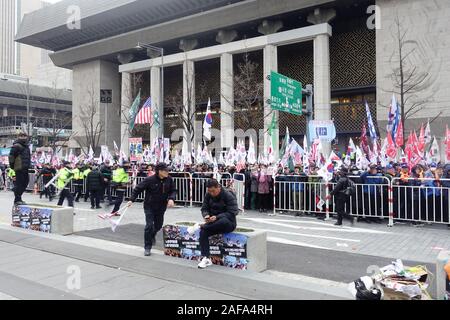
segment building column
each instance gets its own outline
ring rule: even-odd
[[[271,99],[271,82],[267,78],[271,73],[273,71],[278,72],[278,62],[277,47],[273,45],[267,45],[264,49],[264,118],[264,142],[263,147],[265,148],[261,150],[261,146],[262,142],[260,140],[260,147],[259,154],[266,154],[269,147],[274,143],[274,148],[273,153],[276,160],[279,158],[279,112],[272,110],[271,105],[267,101]],[[269,130],[271,126],[273,117],[274,117],[277,124],[276,128],[273,132],[274,137],[273,138],[269,136]]]
[[[189,121],[194,129],[193,131],[194,137],[195,149],[197,144],[202,142],[202,130],[197,130],[198,126],[202,127],[200,121],[196,121],[196,114],[195,79],[195,62],[186,59],[183,64],[183,103],[185,107],[183,118]],[[183,52],[187,52],[195,49],[198,45],[198,39],[181,39],[180,42],[179,47]],[[186,125],[183,120],[184,130],[183,138],[187,140],[189,150],[193,149],[192,148],[192,143],[190,135],[188,129]]]
[[[161,67],[151,67],[150,72],[150,94],[152,101],[152,108],[155,108],[160,113],[162,103],[161,90]],[[159,128],[157,126],[153,125],[150,131],[150,143],[153,143],[154,139],[160,136]],[[159,114],[159,120],[161,125],[165,119],[163,114]]]
[[[2,116],[4,117],[8,116],[8,110],[6,106],[5,107],[4,105],[3,110]]]
[[[195,92],[195,66],[194,61],[186,60],[183,64],[183,105],[185,106],[184,110],[183,119],[185,119],[189,122],[193,122],[192,124],[194,131],[194,140],[195,148],[197,144],[202,141],[202,131],[198,132],[198,126],[195,113],[196,109]],[[186,123],[183,123],[184,127],[184,132],[183,137],[188,143],[188,147],[191,151],[192,145],[191,136],[187,127]]]
[[[331,120],[331,91],[330,68],[330,60],[329,35],[322,34],[315,37],[314,40],[314,110],[315,120]],[[324,9],[317,9],[308,16],[308,22],[315,24],[327,23],[334,19],[336,15],[335,9],[322,10]],[[331,142],[322,142],[324,155],[328,156],[331,152]]]
[[[264,72],[263,76],[264,86],[264,108],[263,113],[264,121],[263,138],[260,134],[259,149],[259,154],[267,154],[268,149],[274,141],[274,148],[273,152],[275,161],[279,159],[279,112],[272,110],[271,106],[268,102],[271,98],[271,83],[268,79],[272,71],[277,72],[278,70],[278,62],[277,47],[273,45],[268,45],[263,49],[264,63]],[[268,35],[276,33],[282,29],[284,25],[281,20],[264,20],[258,27],[258,32],[264,35]],[[269,131],[274,115],[277,125],[273,133],[274,137],[273,138],[269,136]]]
[[[234,138],[235,134],[234,121],[235,114],[234,113],[234,82],[233,59],[233,55],[228,53],[221,54],[221,68],[220,72],[221,80],[221,147],[224,148],[229,149],[234,146]]]
[[[128,108],[132,105],[132,74],[123,72],[122,74],[121,91],[121,139],[119,148],[129,157],[129,138],[130,136],[129,131],[129,127],[127,123],[128,112]]]

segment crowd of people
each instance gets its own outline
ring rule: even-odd
[[[351,180],[357,184],[357,196],[352,198],[348,206],[351,212],[366,217],[358,219],[370,222],[379,222],[379,217],[389,217],[389,204],[388,181],[393,181],[394,218],[398,220],[407,220],[417,224],[421,221],[449,223],[450,165],[432,163],[428,165],[418,165],[412,168],[404,163],[390,163],[383,167],[380,163],[371,165],[365,170],[360,169],[353,163],[346,167]],[[195,178],[209,178],[221,176],[223,181],[235,179],[245,181],[244,209],[249,210],[272,211],[275,203],[277,210],[291,210],[297,215],[309,214],[322,218],[324,209],[317,206],[318,199],[324,201],[324,192],[315,185],[323,181],[318,168],[313,162],[306,168],[300,165],[292,167],[275,167],[262,164],[248,164],[244,166],[231,166],[219,165],[215,167],[211,164],[185,165],[182,172],[176,172],[177,168],[168,167],[174,177],[179,177],[189,173]],[[101,209],[100,203],[107,201],[112,207],[111,214],[117,215],[124,198],[126,190],[135,178],[143,178],[152,176],[156,173],[152,164],[137,164],[124,161],[119,165],[117,161],[106,161],[100,165],[93,162],[75,164],[65,161],[58,166],[48,164],[30,164],[29,173],[34,173],[37,182],[41,178],[44,186],[40,192],[40,198],[45,197],[52,201],[59,190],[58,205],[62,205],[66,199],[70,207],[82,199],[86,202],[90,199],[92,209]],[[17,172],[11,167],[0,164],[2,184],[8,181],[11,187],[17,182]],[[338,164],[334,163],[335,170],[333,179],[328,186],[330,193],[338,180]],[[334,209],[333,204],[337,201],[331,201],[330,210]],[[16,197],[17,202],[22,203],[20,199]]]

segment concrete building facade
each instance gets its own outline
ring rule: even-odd
[[[448,100],[445,82],[450,75],[445,55],[450,45],[446,40],[449,24],[445,22],[449,9],[445,0],[427,1],[376,0],[371,1],[319,0],[290,1],[286,0],[196,1],[174,0],[158,1],[126,0],[114,1],[99,0],[90,2],[80,1],[63,1],[25,17],[17,37],[18,42],[53,51],[50,57],[57,66],[73,70],[73,87],[74,115],[92,102],[91,87],[97,100],[101,89],[111,89],[114,97],[110,108],[98,107],[98,120],[106,130],[106,142],[111,149],[114,141],[121,142],[123,151],[127,150],[127,138],[130,134],[146,139],[157,134],[146,127],[138,127],[131,133],[127,130],[127,111],[140,88],[143,100],[151,96],[154,104],[164,115],[164,136],[173,138],[174,142],[179,142],[181,136],[192,138],[183,118],[193,119],[194,143],[202,141],[201,124],[209,96],[213,103],[214,127],[221,131],[217,138],[220,147],[229,148],[235,143],[234,135],[235,129],[253,129],[267,132],[274,114],[278,122],[279,135],[283,137],[287,126],[292,136],[301,139],[306,132],[305,118],[272,111],[267,101],[270,96],[270,83],[264,79],[272,71],[278,71],[306,84],[314,85],[314,118],[318,120],[333,119],[337,128],[339,145],[346,145],[348,136],[359,136],[366,117],[364,104],[367,100],[383,136],[389,101],[395,89],[395,79],[387,79],[395,70],[395,44],[392,38],[392,25],[397,15],[405,19],[400,23],[409,33],[417,49],[410,57],[412,65],[423,63],[431,75],[430,84],[408,100],[423,102],[422,111],[410,115],[406,128],[416,128],[436,111],[440,115],[433,124],[433,133],[440,137],[450,118],[446,104]],[[248,55],[252,64],[253,75],[261,86],[257,92],[250,107],[242,108],[244,98],[236,99],[242,87],[235,81],[242,70],[243,62]],[[69,4],[80,6],[80,30],[67,29],[67,8]],[[164,48],[165,54],[163,58],[151,52],[136,48],[139,43],[148,44]],[[261,153],[269,143],[266,133],[258,141]],[[83,134],[80,122],[74,116],[74,128],[82,138]],[[158,93],[164,85],[164,102]],[[422,101],[429,94],[433,96],[432,100]],[[164,66],[164,82],[159,76]],[[243,124],[243,118],[252,118]]]
[[[29,14],[37,10],[42,9],[50,5],[47,2],[39,0],[0,0],[0,73],[9,74],[15,74],[24,77],[29,78],[31,83],[40,86],[47,86],[52,87],[56,84],[57,88],[65,88],[70,89],[72,85],[72,78],[70,70],[56,67],[49,57],[50,51],[15,42],[15,37],[18,28],[25,15]]]
[[[0,73],[15,73],[17,68],[16,63],[16,50],[14,41],[14,37],[16,32],[16,28],[18,16],[17,11],[17,0],[0,0]]]

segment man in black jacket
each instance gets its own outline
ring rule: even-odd
[[[162,228],[164,221],[164,214],[167,208],[173,207],[177,192],[174,181],[169,175],[169,170],[166,164],[161,163],[156,166],[154,175],[145,179],[133,190],[128,207],[130,207],[136,200],[141,193],[145,191],[144,206],[144,210],[146,218],[146,223],[144,236],[145,252],[145,256],[150,256],[152,247],[155,243],[156,235]]]
[[[345,193],[350,184],[348,176],[348,170],[346,167],[342,167],[337,173],[337,178],[338,180],[336,185],[327,197],[326,200],[330,200],[334,195],[335,201],[335,210],[338,216],[337,223],[334,224],[337,226],[342,226],[342,222],[344,217],[350,220],[352,225],[354,224],[354,220],[345,210],[345,205],[350,202],[348,200],[351,198]]]
[[[91,209],[101,209],[100,202],[102,193],[104,189],[103,188],[104,178],[102,174],[99,170],[97,164],[92,165],[92,171],[87,175],[86,180],[86,186],[87,192],[90,192],[91,205]]]
[[[210,254],[209,237],[217,234],[221,234],[233,232],[237,227],[236,216],[239,211],[236,196],[231,192],[221,187],[218,181],[214,179],[210,179],[207,183],[207,193],[205,196],[201,210],[205,223],[200,225],[200,241],[201,253],[203,258],[197,267],[203,269],[211,265]]]
[[[9,155],[9,159],[10,167],[15,171],[16,175],[16,179],[14,189],[14,193],[15,197],[14,202],[15,205],[24,205],[25,203],[22,199],[22,195],[25,191],[27,187],[29,182],[29,178],[28,171],[30,167],[31,163],[31,158],[28,141],[28,137],[26,133],[23,132],[19,134],[18,139],[14,143],[12,147]]]

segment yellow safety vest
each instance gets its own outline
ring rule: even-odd
[[[64,189],[64,186],[65,188],[67,182],[69,181],[72,176],[72,172],[68,169],[64,167],[58,171],[59,177],[58,175],[57,185],[58,189]]]

